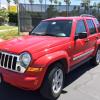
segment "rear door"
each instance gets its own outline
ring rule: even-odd
[[[92,19],[86,19],[86,23],[89,31],[88,42],[87,46],[89,47],[88,48],[85,52],[89,52],[90,51],[90,52],[94,52],[95,50],[96,43],[98,38],[98,35],[97,35],[97,30],[96,30],[96,27],[93,20]],[[90,55],[87,55],[87,56],[90,56]],[[92,54],[91,54],[92,55]]]

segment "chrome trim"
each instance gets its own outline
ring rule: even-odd
[[[15,72],[22,73],[24,73],[26,70],[26,68],[22,67],[19,62],[19,55],[9,53],[0,51],[0,52],[2,55],[1,54],[0,64],[0,68],[1,68]],[[17,57],[16,67],[15,70],[13,70],[12,65],[13,65],[13,61],[14,57]],[[9,57],[12,56],[11,67],[12,68],[8,68],[9,61]],[[4,64],[5,63],[5,59],[6,55],[8,55],[7,66],[6,68]],[[1,66],[1,61],[3,53],[5,55],[4,58],[3,62],[3,66]],[[19,72],[17,69],[19,65],[21,70]]]
[[[80,59],[81,58],[94,52],[94,49],[91,50],[79,56],[73,58],[74,61]]]

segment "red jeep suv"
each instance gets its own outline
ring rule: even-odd
[[[51,99],[49,100],[57,99],[60,95],[62,91],[65,78],[65,74],[68,73],[77,67],[88,61],[91,61],[91,64],[97,65],[100,61],[100,25],[98,21],[95,17],[87,15],[80,15],[82,16],[74,17],[60,17],[52,18],[41,21],[39,25],[31,31],[29,36],[24,36],[20,37],[10,40],[4,41],[0,43],[0,75],[2,80],[16,87],[31,90],[40,90],[40,93],[46,98]]]

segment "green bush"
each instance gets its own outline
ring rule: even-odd
[[[1,15],[0,17],[0,26],[3,25],[4,21],[4,19]]]
[[[8,13],[6,9],[1,9],[0,12],[0,24],[1,26],[4,22],[8,22]]]

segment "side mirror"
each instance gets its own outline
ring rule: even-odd
[[[88,38],[87,37],[87,32],[81,32],[83,33],[79,33],[76,37],[75,35],[75,40],[80,39]]]
[[[84,32],[79,34],[79,39],[82,39],[87,38],[87,32]]]

